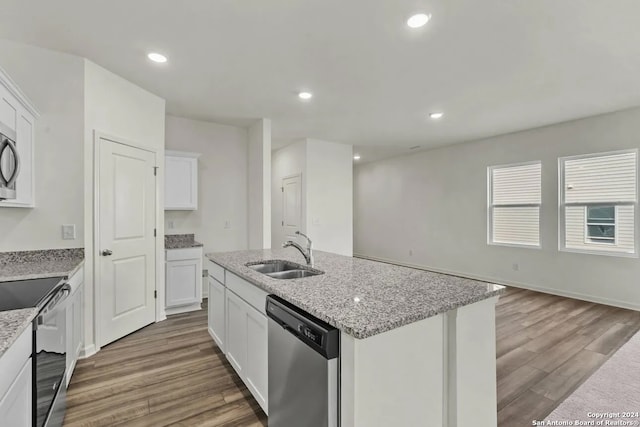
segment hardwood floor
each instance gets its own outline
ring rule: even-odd
[[[267,426],[266,417],[212,340],[207,331],[207,312],[205,304],[205,310],[171,316],[166,321],[151,325],[105,347],[92,358],[79,361],[68,390],[67,399],[67,409],[64,426],[125,426],[129,427],[194,426]]]
[[[207,333],[206,310],[173,316],[166,321],[146,327],[104,348],[93,357],[79,361],[68,391],[68,404],[65,426],[237,426],[267,426],[266,417]],[[541,420],[582,383],[640,328],[640,312],[631,311],[514,288],[510,288],[498,303],[496,316],[497,340],[498,421],[500,427],[530,426],[534,419]]]
[[[509,288],[499,301],[496,312],[497,346],[498,426],[503,427],[531,426],[533,420],[542,420],[609,358],[618,349],[640,329],[640,312],[628,310],[514,288]]]

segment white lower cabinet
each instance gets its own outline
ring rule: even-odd
[[[263,410],[267,413],[268,395],[267,381],[268,373],[267,318],[233,292],[228,289],[226,293],[227,309],[227,358]]]
[[[267,318],[264,312],[264,307],[267,293],[261,289],[239,277],[227,271],[219,271],[220,267],[216,265],[209,265],[208,269],[211,275],[209,279],[209,332],[265,413],[268,413],[268,341]],[[215,278],[226,280],[224,284]]]
[[[221,351],[224,353],[226,348],[225,313],[226,297],[226,290],[225,286],[210,276],[208,279],[209,284],[208,301],[208,329],[209,333],[217,344]]]
[[[15,427],[32,427],[32,361],[31,357],[32,345],[32,328],[29,324],[16,340],[0,357],[0,425]]]
[[[247,359],[245,369],[245,381],[247,386],[262,408],[267,412],[268,391],[267,387],[268,381],[268,358],[267,339],[268,333],[266,316],[262,315],[252,307],[247,305],[246,310],[246,325]]]
[[[227,317],[226,321],[227,333],[227,350],[226,354],[227,358],[238,374],[244,379],[244,368],[246,359],[247,351],[246,316],[245,302],[229,290],[226,294]]]
[[[2,425],[17,427],[31,427],[32,423],[32,367],[31,358],[28,358],[17,376],[7,392],[0,400],[0,418]]]
[[[165,305],[167,314],[173,314],[200,309],[202,298],[202,247],[179,249],[166,250],[166,293]]]
[[[72,289],[66,311],[66,336],[67,342],[66,365],[66,384],[68,385],[71,379],[77,361],[84,345],[84,271],[81,269],[70,278],[68,282]]]

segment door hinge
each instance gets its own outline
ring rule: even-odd
[[[282,221],[282,226],[284,226],[284,221]]]
[[[158,229],[154,228],[154,237],[157,237],[157,230]]]
[[[281,187],[281,192],[284,192],[284,187]]]
[[[157,176],[157,171],[159,167],[153,167],[154,171],[154,176]]]
[[[157,290],[154,290],[154,298],[157,299]]]

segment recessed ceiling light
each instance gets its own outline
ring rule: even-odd
[[[163,55],[158,53],[153,52],[151,53],[150,53],[146,56],[152,61],[158,63],[166,63],[167,61],[167,57]]]
[[[308,100],[312,98],[313,96],[313,94],[309,92],[301,92],[299,93],[298,94],[299,98],[304,100]]]
[[[424,14],[420,13],[422,14],[416,14],[410,17],[407,21],[407,25],[412,28],[418,28],[424,26],[431,18],[431,14]]]
[[[443,117],[444,113],[440,112],[432,112],[434,113],[430,113],[429,116],[432,119],[439,119]]]
[[[357,154],[353,156],[354,160],[358,160],[362,157],[358,154]]]

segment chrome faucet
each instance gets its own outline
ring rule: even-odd
[[[290,240],[284,243],[281,247],[286,248],[291,246],[299,250],[304,257],[306,261],[307,265],[313,267],[314,262],[312,248],[312,242],[310,238],[304,234],[299,231],[296,231],[295,234],[304,237],[307,241],[307,246],[306,250],[297,243]]]

